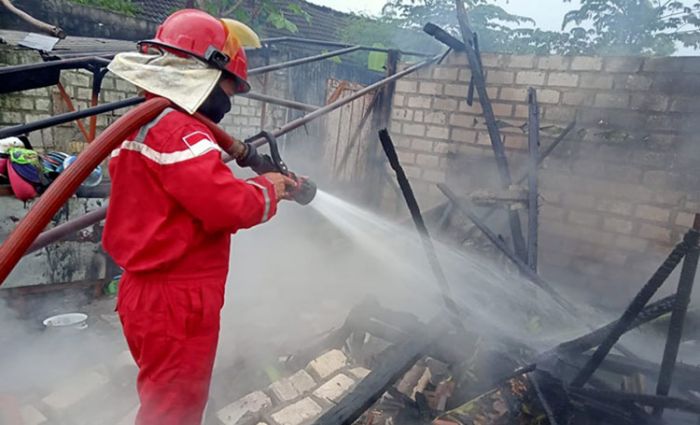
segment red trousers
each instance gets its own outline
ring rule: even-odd
[[[225,277],[198,279],[181,279],[170,276],[153,274],[143,275],[125,273],[120,281],[117,308],[129,348],[139,368],[137,388],[141,404],[135,425],[200,425],[207,401],[211,376],[218,340],[220,321],[220,311],[223,305]]]

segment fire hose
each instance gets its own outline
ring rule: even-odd
[[[59,239],[100,221],[106,216],[106,208],[103,207],[75,220],[65,223],[38,236],[58,210],[97,165],[103,161],[130,133],[156,117],[170,102],[165,99],[155,98],[139,105],[118,120],[93,141],[79,157],[74,164],[63,172],[43,195],[0,247],[0,286],[21,258],[25,255]],[[445,54],[434,56],[404,69],[364,88],[345,98],[338,100],[286,124],[274,132],[274,136],[278,137],[304,125],[308,122],[339,108],[348,103],[439,60]],[[202,121],[209,125],[222,149],[235,158],[245,155],[243,143],[237,142],[217,126],[201,117]],[[247,141],[252,147],[264,144],[265,135],[257,135]],[[304,192],[310,188],[301,183],[298,187]]]
[[[133,132],[157,117],[165,108],[174,106],[168,99],[158,97],[146,101],[127,113],[110,126],[85,148],[73,165],[65,169],[61,174],[39,199],[0,247],[0,286],[51,219],[74,193],[80,185],[99,164]],[[255,172],[261,173],[275,171],[283,173],[296,181],[298,185],[291,197],[302,204],[307,204],[315,197],[316,187],[310,180],[298,176],[290,172],[280,157],[275,138],[265,132],[253,137],[257,139],[264,138],[270,143],[272,156],[262,155],[250,151],[255,145],[250,142],[243,143],[235,139],[214,123],[197,112],[194,116],[211,130],[218,145],[234,159],[246,158]]]

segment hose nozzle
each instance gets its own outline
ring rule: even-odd
[[[244,167],[249,167],[258,174],[262,174],[270,172],[278,172],[292,178],[298,184],[292,193],[292,198],[298,203],[302,205],[308,205],[314,198],[317,191],[317,187],[315,183],[307,177],[303,176],[299,176],[289,170],[280,155],[276,139],[272,134],[266,131],[262,131],[244,142],[248,150],[244,156],[237,160],[238,165]],[[265,138],[269,144],[271,156],[264,154],[259,154],[251,141],[260,137]]]

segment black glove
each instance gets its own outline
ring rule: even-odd
[[[258,174],[263,174],[269,172],[278,172],[277,168],[271,158],[265,154],[259,154],[255,145],[249,142],[243,142],[246,147],[246,151],[244,155],[236,160],[237,164],[241,167],[249,167]]]
[[[258,156],[257,149],[254,145],[248,142],[243,142],[246,149],[244,155],[241,157],[236,159],[237,164],[241,167],[252,167],[257,160],[258,160]]]

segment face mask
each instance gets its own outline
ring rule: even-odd
[[[218,84],[217,84],[210,94],[200,107],[198,111],[214,122],[218,124],[231,109],[231,99]]]

